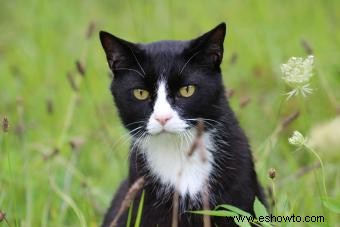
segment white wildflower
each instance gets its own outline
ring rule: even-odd
[[[311,88],[309,83],[310,79],[313,75],[313,71],[314,57],[313,55],[309,55],[306,59],[304,59],[300,57],[291,57],[286,64],[282,64],[281,66],[281,70],[283,74],[282,78],[289,86],[293,88],[293,90],[287,93],[288,97],[289,98],[295,95],[299,95],[301,93],[304,97],[311,93],[312,93],[313,89]]]
[[[289,143],[295,146],[300,147],[304,146],[306,142],[306,138],[299,132],[298,131],[294,131],[293,134],[288,140]]]

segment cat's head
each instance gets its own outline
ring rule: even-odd
[[[125,126],[132,133],[154,135],[162,133],[170,133],[177,134],[185,131],[193,127],[199,118],[205,119],[206,125],[212,124],[220,117],[222,108],[219,104],[224,97],[224,91],[220,67],[223,55],[223,43],[226,31],[226,24],[222,23],[210,31],[197,38],[187,41],[163,41],[146,44],[136,44],[121,39],[106,32],[100,32],[100,39],[106,55],[109,66],[114,75],[111,86],[111,90],[121,118]]]

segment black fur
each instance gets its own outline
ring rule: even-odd
[[[193,40],[187,41],[164,41],[148,44],[135,44],[125,41],[105,32],[100,32],[100,38],[108,60],[109,65],[114,74],[111,90],[121,118],[126,128],[130,131],[140,126],[145,131],[144,123],[134,124],[134,122],[148,119],[153,110],[157,83],[160,79],[168,81],[168,101],[174,109],[181,110],[180,114],[183,119],[192,118],[204,118],[216,120],[219,124],[212,122],[206,125],[206,130],[215,130],[213,141],[217,148],[213,153],[215,162],[213,172],[209,178],[210,198],[210,208],[220,204],[231,204],[253,214],[253,203],[256,196],[264,203],[264,197],[257,179],[248,142],[246,137],[228,104],[225,94],[220,67],[223,55],[223,43],[227,26],[223,23],[209,32]],[[172,198],[173,190],[166,195],[158,192],[165,188],[159,181],[152,178],[146,162],[138,147],[131,150],[129,177],[121,185],[106,215],[102,226],[108,226],[115,216],[123,198],[131,185],[140,176],[145,176],[146,182],[144,187],[145,197],[141,226],[146,227],[158,226],[163,227],[171,226]],[[202,226],[202,216],[180,211],[179,216],[179,227],[195,227]],[[182,98],[178,96],[178,88],[193,83],[197,88],[195,94],[189,98]],[[147,89],[151,95],[151,99],[141,102],[133,98],[131,91],[136,88]],[[188,198],[181,198],[181,207],[186,210],[197,210],[202,209],[202,203],[195,203]],[[235,226],[233,222],[227,222],[225,218],[218,218],[212,217],[212,226]],[[126,226],[127,212],[121,218],[118,226]],[[138,207],[141,192],[135,200],[134,208]],[[136,214],[136,208],[133,212],[133,221]]]

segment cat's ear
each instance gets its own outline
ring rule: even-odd
[[[223,50],[224,52],[223,44],[226,33],[226,23],[222,23],[217,26],[208,32],[197,38],[191,41],[189,51],[193,54],[197,55],[196,60],[201,62],[205,64],[209,64],[212,66],[217,67],[221,64],[223,56]]]
[[[134,64],[134,60],[133,51],[137,48],[135,44],[132,43],[119,38],[111,34],[104,31],[100,31],[99,36],[100,36],[100,40],[106,54],[107,59],[109,66],[113,71],[118,68],[122,67],[126,67],[132,64]]]

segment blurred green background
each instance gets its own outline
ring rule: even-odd
[[[314,215],[324,215],[327,222],[317,224],[325,226],[339,226],[339,215],[322,205],[322,178],[315,157],[307,151],[296,151],[287,141],[293,130],[298,130],[311,139],[324,161],[328,194],[340,203],[340,127],[339,123],[340,75],[340,2],[336,0],[294,1],[237,1],[195,1],[155,0],[133,1],[52,1],[36,0],[24,1],[1,1],[0,16],[0,118],[7,116],[9,123],[8,132],[0,131],[0,210],[6,213],[9,226],[98,226],[120,181],[127,175],[128,137],[119,120],[109,90],[110,76],[105,57],[98,38],[98,30],[105,30],[125,39],[136,42],[150,42],[162,39],[191,39],[225,21],[228,27],[222,68],[226,87],[234,91],[230,102],[250,140],[260,180],[266,190],[274,184],[277,214]],[[291,55],[305,57],[312,52],[315,56],[315,75],[310,82],[315,91],[307,98],[297,97],[287,100],[284,94],[289,91],[281,77],[280,64],[285,63]],[[288,125],[282,128],[282,121],[296,112],[300,115]],[[276,176],[273,183],[267,176],[268,168],[276,168]],[[76,61],[80,62],[84,75],[77,70]],[[317,223],[299,223],[300,226],[313,226]],[[3,219],[0,226],[8,226]],[[290,225],[281,222],[279,226]]]

